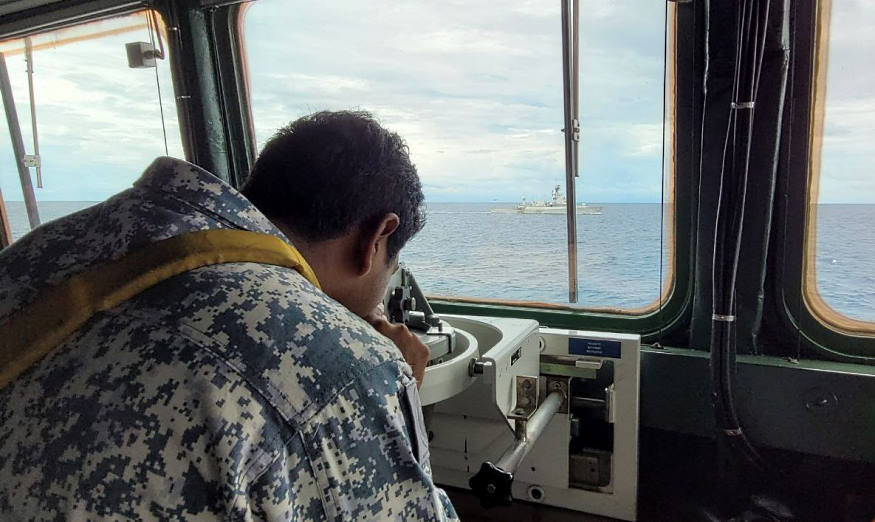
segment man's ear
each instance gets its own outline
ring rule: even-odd
[[[400,219],[397,214],[391,212],[384,215],[375,227],[368,230],[362,230],[362,238],[358,271],[359,276],[366,275],[371,269],[373,265],[378,259],[382,259],[380,255],[382,250],[386,249],[388,239],[397,229],[400,223]]]

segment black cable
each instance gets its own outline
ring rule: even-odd
[[[745,0],[736,21],[736,57],[733,77],[732,100],[721,166],[712,260],[712,305],[714,314],[711,333],[711,357],[712,395],[718,427],[731,448],[741,453],[747,461],[759,469],[766,469],[762,459],[742,430],[734,404],[732,389],[737,347],[735,336],[736,286],[741,245],[743,238],[752,141],[755,103],[758,91],[768,27],[769,5],[767,0],[762,23],[762,37],[760,33],[760,11]],[[732,143],[731,170],[736,173],[741,166],[742,178],[739,197],[741,203],[735,207],[728,224],[720,221],[723,213],[727,154],[729,150],[730,134]],[[720,246],[727,235],[733,233],[735,237],[731,268],[718,285],[718,269],[725,257]],[[739,119],[747,118],[746,132],[739,136]],[[750,70],[745,73],[741,64],[750,55]],[[743,160],[737,165],[738,157],[743,146]],[[743,90],[747,91],[745,100],[738,99]],[[742,80],[750,84],[748,89],[742,89]]]
[[[159,105],[163,136],[164,141],[165,155],[169,157],[169,152],[165,119],[159,74],[158,71],[158,64],[156,59],[155,68],[155,75]],[[154,9],[152,12],[152,16],[147,15],[147,24],[150,36],[151,45],[154,50],[155,47],[155,34],[158,30],[157,23],[157,19],[154,14]],[[161,52],[159,58],[164,60],[164,53],[163,44],[161,44]]]
[[[749,98],[743,103],[753,103],[746,113],[748,120],[744,157],[742,189],[740,206],[737,210],[738,228],[730,280],[729,310],[735,315],[735,290],[741,247],[743,236],[750,162],[755,106],[758,90],[759,72],[762,68],[763,52],[768,24],[769,2],[766,2],[765,15],[766,20],[763,24],[763,33],[761,39],[759,32],[759,10],[756,11],[755,27],[753,32],[752,61],[754,66],[751,72]],[[731,371],[735,367],[736,349],[735,340],[732,335],[732,327],[727,340],[730,344],[725,351],[724,382],[726,410],[731,425],[730,429],[737,429],[741,449],[752,462],[762,466],[762,461],[757,451],[751,444],[741,429],[732,398],[732,386]],[[749,20],[748,25],[748,32],[752,28]],[[763,43],[758,46],[760,38]]]
[[[730,445],[740,452],[756,466],[760,460],[756,452],[748,442],[740,425],[734,405],[732,383],[736,352],[734,321],[726,325],[722,334],[719,356],[721,365],[720,372],[720,395],[721,417],[724,422],[723,429],[724,435],[729,437]],[[741,205],[735,207],[730,224],[730,233],[736,230],[736,251],[733,256],[732,268],[729,273],[728,295],[724,296],[727,315],[736,316],[735,302],[738,256],[743,229],[744,214],[746,201],[747,177],[749,162],[750,139],[752,134],[752,121],[751,112],[744,112],[748,119],[748,130],[744,144],[746,151],[743,169],[744,174],[741,186]],[[741,38],[737,43],[736,81],[733,91],[733,172],[737,172],[739,112],[742,106],[751,103],[753,92],[746,93],[749,98],[743,102],[739,101],[743,76],[741,62],[749,51],[744,45],[750,36],[754,18],[753,12],[746,3],[742,19]]]

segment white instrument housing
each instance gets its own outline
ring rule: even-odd
[[[636,520],[638,469],[639,335],[542,328],[533,320],[443,315],[441,319],[456,330],[458,344],[450,359],[427,368],[421,393],[431,438],[430,447],[432,467],[436,483],[467,489],[471,478],[485,461],[497,461],[504,451],[514,443],[514,424],[509,418],[516,406],[517,376],[537,376],[540,402],[548,395],[548,380],[553,390],[563,380],[569,388],[565,407],[555,414],[514,475],[512,490],[514,499],[538,503],[627,520]],[[590,424],[611,435],[609,443],[597,449],[579,447]],[[575,403],[598,407],[596,421],[575,417]],[[575,390],[596,386],[600,391],[603,383],[603,398],[575,397]],[[481,373],[474,373],[474,363]]]

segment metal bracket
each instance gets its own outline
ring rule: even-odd
[[[573,141],[578,142],[580,141],[580,133],[581,129],[579,120],[575,118],[576,119],[572,119],[572,134],[571,136]]]
[[[492,361],[482,361],[475,359],[471,359],[468,368],[468,372],[469,376],[482,375],[485,373],[485,370],[493,365]]]
[[[563,402],[559,405],[558,413],[569,413],[569,385],[570,377],[556,376],[547,376],[546,381],[546,394],[548,395],[552,392],[557,390],[562,392],[564,397]]]
[[[157,67],[158,52],[153,44],[146,42],[133,42],[125,44],[128,63],[129,68],[148,68]]]
[[[25,167],[33,168],[37,168],[41,165],[41,161],[40,156],[35,154],[31,155],[32,154],[26,154],[23,158],[23,163]]]
[[[575,377],[585,379],[595,379],[597,375],[597,371],[601,366],[601,361],[583,361],[576,356],[550,355],[542,355],[540,359],[540,372],[542,375],[553,376]]]
[[[615,410],[615,386],[613,382],[607,387],[605,389],[605,421],[614,425],[616,421]]]
[[[527,420],[534,412],[538,406],[538,396],[539,392],[538,385],[538,377],[534,376],[526,376],[518,375],[516,378],[516,403],[514,408],[507,417],[514,420]]]

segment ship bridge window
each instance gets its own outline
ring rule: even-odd
[[[812,122],[807,237],[805,260],[804,296],[809,309],[821,320],[833,328],[852,333],[875,333],[875,179],[871,172],[875,157],[875,75],[871,67],[875,44],[875,4],[868,2],[825,2],[819,5],[813,118]]]
[[[160,57],[167,49],[163,21],[149,10],[96,21],[0,42],[8,76],[5,105],[9,117],[14,108],[16,118],[4,118],[0,124],[0,188],[12,239],[20,237],[38,223],[48,221],[90,205],[130,186],[155,157],[167,154],[182,157],[183,153],[177,120],[168,56]],[[0,66],[0,84],[5,79]],[[19,161],[26,166],[19,172]]]
[[[260,149],[276,129],[293,119],[318,110],[364,109],[406,139],[424,186],[427,203],[427,227],[402,251],[402,261],[410,267],[426,293],[458,300],[521,302],[528,304],[569,305],[563,89],[562,18],[560,3],[477,0],[450,3],[377,1],[296,2],[292,10],[284,0],[258,0],[241,12],[256,143]],[[631,7],[613,3],[583,1],[580,12],[580,176],[576,182],[579,289],[578,307],[611,309],[624,314],[651,311],[671,283],[671,216],[663,213],[670,201],[671,167],[669,160],[663,177],[663,151],[670,148],[663,131],[665,84],[666,3],[644,2]]]

